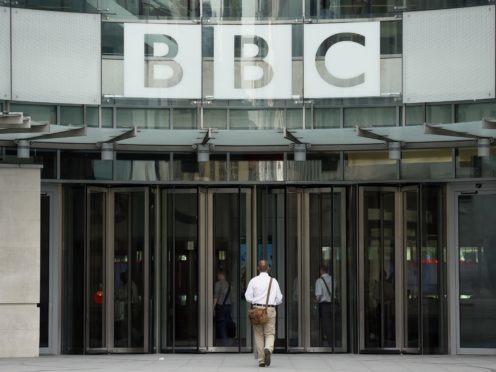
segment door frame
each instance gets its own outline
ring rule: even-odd
[[[360,186],[358,198],[358,298],[358,325],[359,329],[358,340],[358,353],[379,352],[393,352],[420,353],[422,348],[422,336],[419,332],[419,345],[418,349],[405,347],[404,332],[404,327],[408,325],[405,318],[404,299],[403,291],[404,287],[404,225],[405,221],[404,214],[404,199],[405,191],[409,191],[416,190],[418,199],[417,204],[418,210],[420,197],[420,187],[417,185],[409,185],[407,186]],[[395,207],[394,205],[395,217],[394,225],[395,231],[395,314],[395,331],[396,347],[392,348],[365,348],[365,322],[363,273],[364,271],[364,252],[365,248],[364,235],[364,191],[394,192]],[[422,321],[421,313],[419,313],[419,322]],[[421,232],[417,225],[417,235]],[[416,223],[420,223],[418,217]],[[419,212],[417,209],[417,216],[419,216]]]
[[[61,203],[62,194],[60,185],[48,184],[41,184],[40,196],[46,194],[49,198],[49,235],[49,309],[48,318],[49,322],[48,331],[48,347],[39,347],[40,355],[53,355],[60,354],[61,350],[61,283],[62,254],[61,249],[61,212],[62,201]]]
[[[341,262],[341,276],[339,279],[342,283],[342,291],[340,301],[342,305],[347,304],[348,293],[349,289],[348,272],[348,261],[350,257],[348,256],[347,227],[348,222],[346,216],[347,211],[346,198],[346,194],[347,190],[346,186],[329,186],[326,187],[300,188],[301,194],[301,212],[299,217],[302,223],[300,252],[302,265],[300,265],[302,286],[299,292],[305,295],[299,305],[302,307],[300,314],[301,321],[303,326],[300,330],[303,334],[303,338],[304,342],[303,347],[305,352],[328,353],[336,353],[348,351],[348,311],[342,311],[341,316],[342,348],[326,346],[324,347],[311,346],[311,314],[310,310],[314,294],[309,292],[313,278],[310,277],[310,266],[311,260],[310,253],[310,194],[331,194],[332,206],[331,214],[331,219],[341,218],[341,229],[340,233],[341,239],[340,246],[341,252],[346,252],[346,257],[342,257]],[[341,215],[334,215],[334,194],[341,194],[339,199]],[[333,244],[332,249],[332,263],[336,259]],[[331,226],[332,232],[332,241],[334,241],[334,222]],[[333,328],[336,324],[335,312],[334,311],[333,324]],[[336,333],[334,330],[333,335],[334,341],[336,341]],[[335,283],[335,275],[333,272],[333,283]]]
[[[199,307],[206,310],[200,312],[199,332],[200,340],[199,349],[209,352],[250,352],[252,348],[251,337],[251,326],[248,327],[246,336],[247,346],[214,346],[214,311],[213,300],[215,251],[214,242],[215,233],[214,228],[214,204],[213,199],[215,194],[236,194],[238,199],[238,213],[241,214],[241,194],[245,193],[250,199],[246,201],[250,208],[246,208],[246,222],[248,226],[246,234],[246,247],[247,259],[246,264],[247,278],[251,278],[254,261],[254,219],[255,212],[253,211],[255,196],[254,188],[241,186],[235,187],[225,187],[199,188],[198,194],[199,206],[199,245],[200,249],[199,262],[199,277],[204,279],[199,282]],[[238,304],[238,313],[234,315],[237,327],[237,338],[239,343],[241,320],[241,300]],[[238,255],[239,255],[241,247],[240,225],[238,231]],[[240,273],[241,263],[238,256],[238,282],[240,279]]]
[[[458,260],[459,256],[458,206],[458,197],[466,193],[482,195],[496,194],[496,182],[474,182],[470,183],[450,184],[447,188],[447,251],[448,298],[449,300],[448,323],[448,345],[450,354],[467,354],[496,355],[496,348],[462,348],[460,345],[460,313],[459,290],[459,282],[460,276]]]
[[[86,222],[87,226],[86,233],[86,239],[85,286],[85,353],[145,353],[149,351],[149,335],[150,329],[149,324],[150,274],[150,258],[149,235],[150,231],[149,220],[149,187],[108,187],[88,186],[86,189],[86,209],[87,213]],[[118,348],[114,347],[114,261],[115,236],[114,229],[115,193],[124,192],[144,192],[144,246],[143,244],[144,253],[143,257],[144,263],[144,291],[143,298],[144,314],[143,319],[144,329],[144,344],[143,348]],[[91,191],[104,193],[105,197],[103,219],[105,223],[103,240],[105,245],[103,255],[105,261],[103,265],[104,271],[104,286],[103,290],[105,295],[104,302],[105,306],[103,327],[106,335],[106,346],[101,348],[89,348],[89,323],[87,315],[88,308],[89,288],[88,264],[89,252],[88,248],[90,233],[89,220],[90,196]]]

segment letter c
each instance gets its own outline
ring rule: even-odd
[[[351,78],[339,78],[333,75],[325,66],[325,57],[328,50],[334,45],[340,42],[349,41],[365,46],[365,37],[362,35],[354,33],[338,33],[326,38],[320,45],[316,53],[315,60],[316,68],[320,76],[328,83],[337,87],[348,88],[362,84],[365,80],[365,73],[360,74]]]

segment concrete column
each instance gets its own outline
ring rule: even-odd
[[[0,164],[0,357],[30,357],[39,355],[39,309],[37,305],[39,301],[40,287],[40,166],[32,165],[20,165]]]

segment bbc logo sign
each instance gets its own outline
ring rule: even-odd
[[[292,30],[290,25],[218,25],[214,27],[214,54],[208,65],[213,75],[213,99],[292,99],[293,66],[298,62],[293,61],[292,50]],[[124,27],[124,93],[125,97],[146,98],[194,99],[202,97],[202,56],[202,34],[200,25],[183,25],[126,23]],[[349,23],[315,24],[304,25],[304,98],[370,97],[380,95],[380,22],[355,22]]]

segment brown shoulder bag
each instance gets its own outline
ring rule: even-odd
[[[251,324],[254,325],[262,325],[267,323],[269,319],[267,310],[268,306],[269,297],[273,278],[271,278],[269,284],[269,286],[265,305],[263,308],[259,307],[252,307],[248,312],[248,316]]]

